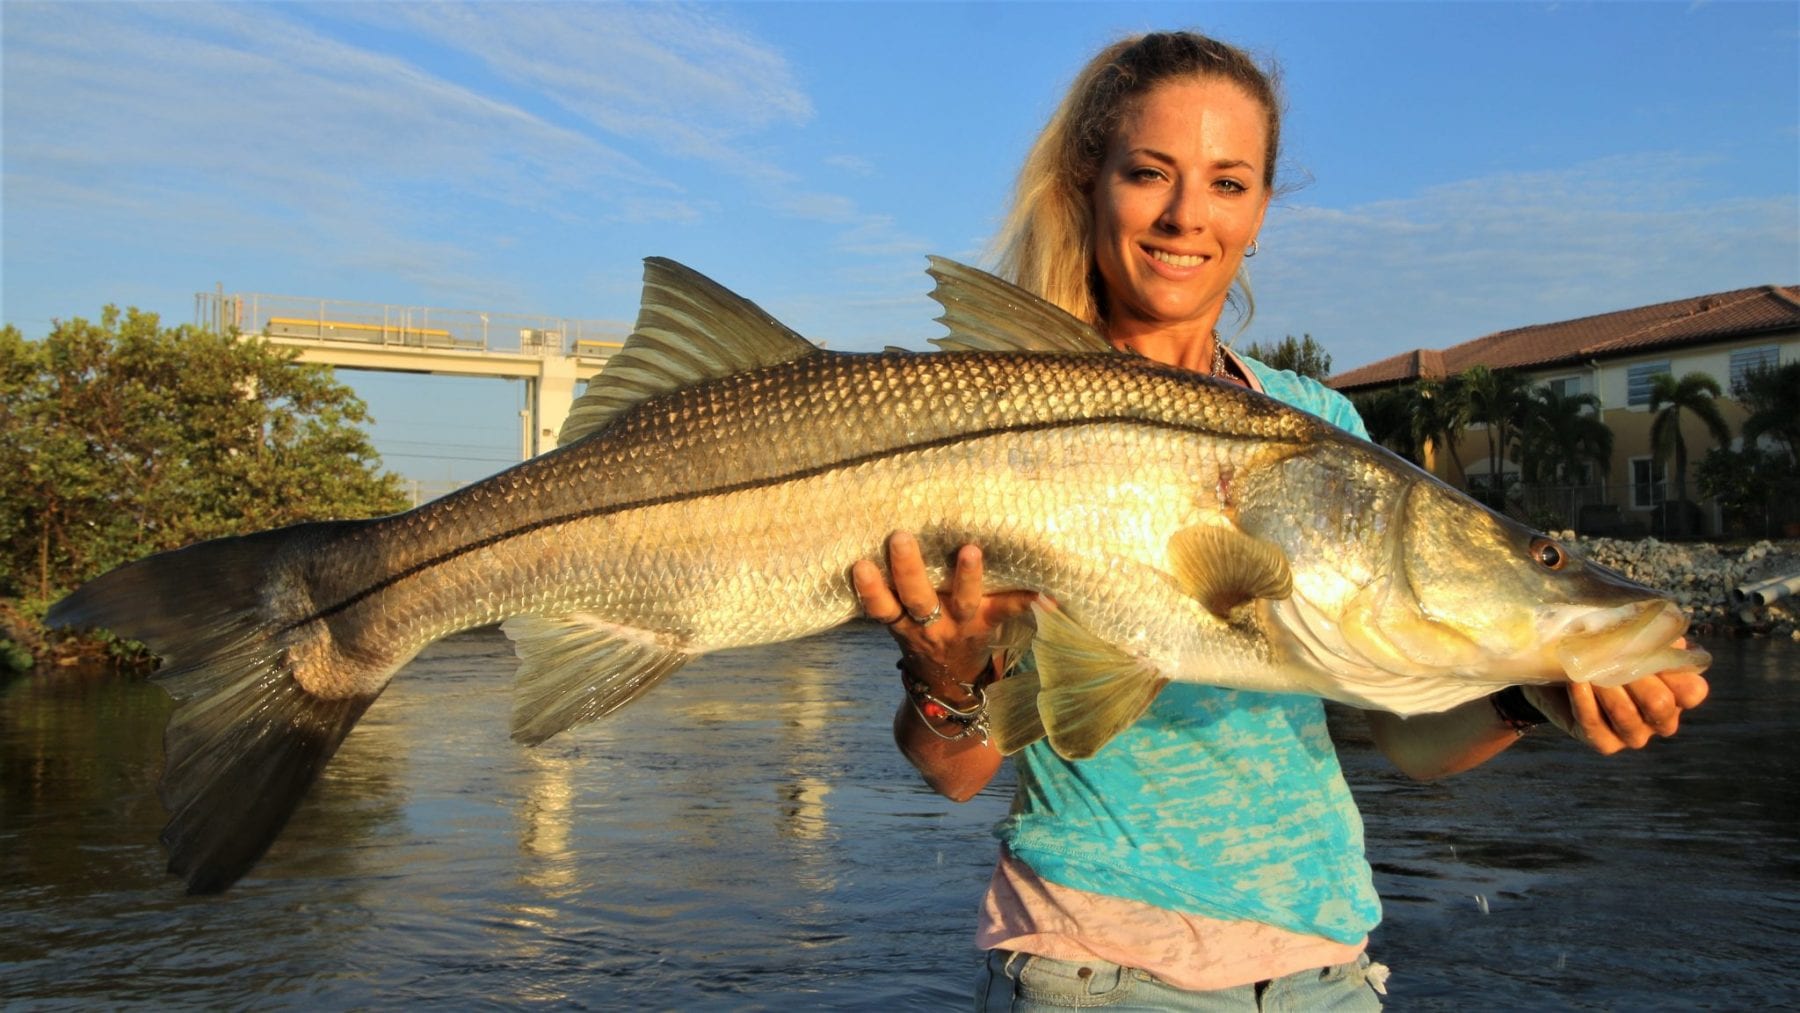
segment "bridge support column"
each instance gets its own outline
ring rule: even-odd
[[[531,454],[535,456],[558,446],[556,437],[568,415],[573,399],[578,378],[576,360],[570,357],[556,356],[543,359],[536,379],[531,384],[531,408],[533,420]]]

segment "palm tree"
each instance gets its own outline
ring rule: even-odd
[[[1421,463],[1417,445],[1412,436],[1411,387],[1388,387],[1377,391],[1359,393],[1352,396],[1351,401],[1369,434],[1371,441],[1392,450],[1416,464]]]
[[[1601,402],[1592,394],[1565,395],[1549,387],[1534,389],[1520,440],[1520,460],[1522,476],[1527,482],[1568,486],[1582,484],[1585,464],[1594,463],[1601,475],[1609,474],[1614,434],[1600,418]]]
[[[1422,379],[1411,387],[1411,440],[1423,465],[1429,447],[1436,446],[1448,452],[1459,476],[1467,472],[1460,459],[1458,444],[1469,421],[1469,408],[1464,385],[1458,377],[1440,380]]]
[[[1750,413],[1741,426],[1740,434],[1746,449],[1754,446],[1760,437],[1767,435],[1785,447],[1790,463],[1800,465],[1800,360],[1773,368],[1767,367],[1753,370],[1734,386],[1733,394]]]
[[[1688,526],[1686,483],[1688,459],[1687,446],[1681,430],[1683,412],[1695,415],[1720,446],[1730,443],[1730,433],[1715,400],[1721,393],[1720,385],[1713,377],[1702,372],[1689,372],[1676,381],[1672,374],[1660,373],[1653,377],[1649,405],[1653,418],[1650,437],[1653,458],[1659,465],[1672,455],[1674,460],[1677,513],[1676,534],[1686,535]]]
[[[1601,419],[1599,398],[1589,394],[1564,395],[1548,386],[1534,389],[1518,443],[1518,457],[1528,511],[1534,511],[1539,523],[1548,524],[1553,513],[1562,527],[1577,526],[1592,473],[1603,475],[1610,471],[1613,434]],[[1598,466],[1590,473],[1589,464]]]
[[[1495,510],[1504,509],[1505,487],[1502,464],[1518,434],[1530,401],[1528,380],[1522,373],[1508,369],[1494,370],[1477,364],[1461,373],[1467,399],[1469,424],[1486,424],[1489,462],[1487,501]]]

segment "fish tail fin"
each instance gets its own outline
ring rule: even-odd
[[[309,692],[295,672],[351,669],[320,623],[303,623],[314,611],[302,568],[292,564],[357,522],[329,522],[200,543],[126,564],[80,587],[49,610],[45,624],[55,628],[104,628],[123,638],[140,641],[163,660],[155,678],[178,702],[165,733],[165,764],[159,793],[171,817],[161,837],[170,854],[169,871],[185,878],[189,893],[217,893],[229,887],[261,857],[350,729],[379,693],[330,699]]]

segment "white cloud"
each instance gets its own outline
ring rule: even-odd
[[[1706,180],[1730,168],[1714,160],[1662,152],[1609,158],[1561,169],[1498,174],[1434,187],[1414,195],[1339,209],[1295,205],[1273,209],[1261,240],[1262,255],[1251,264],[1259,308],[1249,340],[1310,332],[1332,352],[1336,368],[1345,369],[1413,348],[1441,348],[1503,329],[1559,320],[1727,289],[1800,280],[1795,196],[1706,200]]]
[[[506,276],[529,248],[572,248],[588,259],[604,255],[593,226],[688,228],[730,219],[736,229],[759,226],[758,210],[851,233],[873,234],[884,226],[845,194],[815,188],[769,153],[789,150],[783,134],[806,128],[815,112],[785,56],[730,24],[725,9],[632,4],[332,4],[310,7],[234,4],[13,4],[7,8],[4,101],[8,259],[30,256],[33,234],[161,233],[170,252],[267,254],[276,244],[326,274],[388,272],[458,306],[486,297],[515,299],[528,278]],[[863,242],[844,251],[879,257],[881,245]],[[488,250],[516,251],[508,266],[495,266]]]
[[[848,154],[840,154],[827,157],[824,161],[828,167],[862,177],[874,177],[878,172],[872,162],[859,156]]]

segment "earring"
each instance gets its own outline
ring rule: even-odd
[[[1255,257],[1259,251],[1257,239],[1253,239],[1245,250],[1244,257],[1247,258]]]

